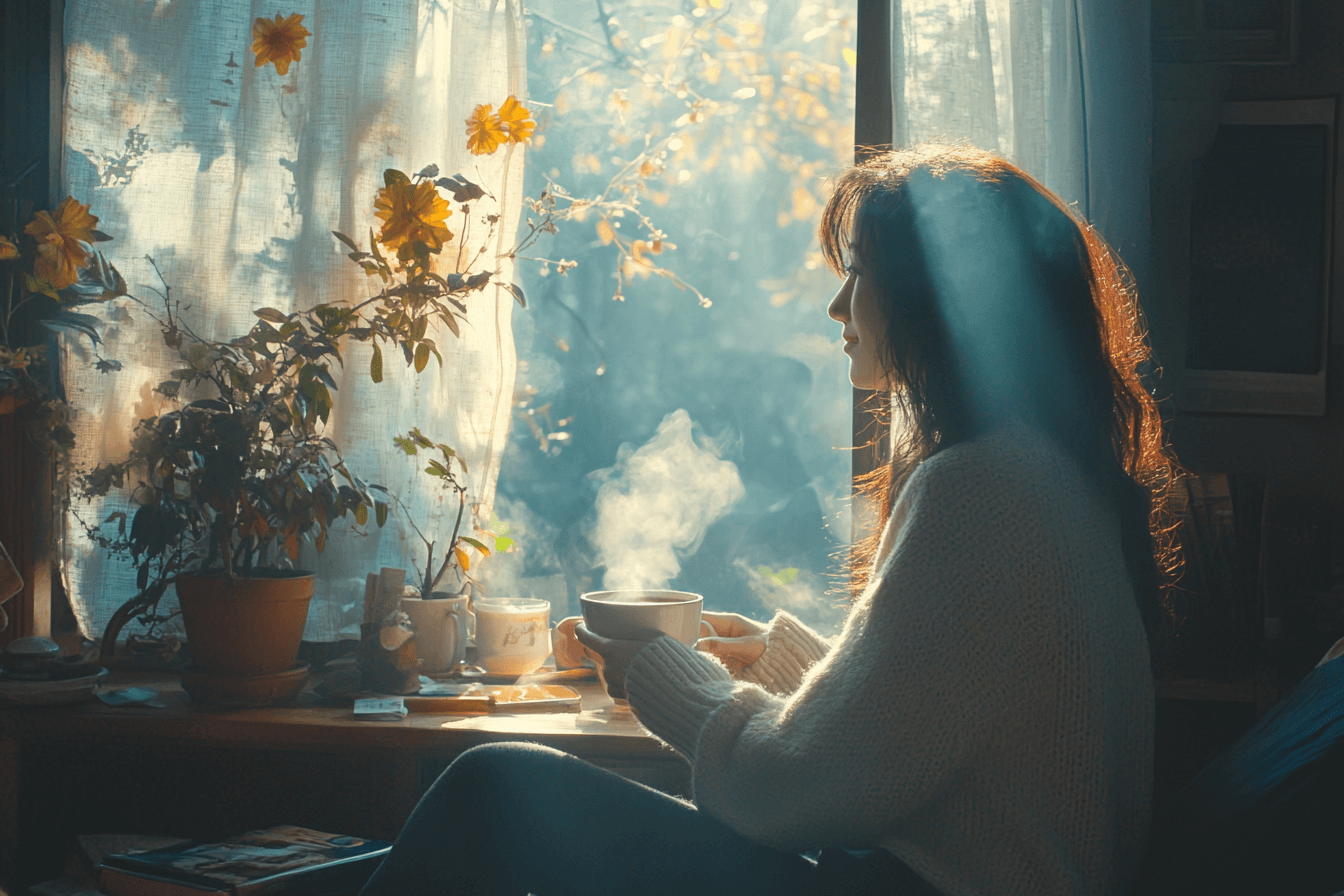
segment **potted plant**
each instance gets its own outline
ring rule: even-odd
[[[312,576],[292,569],[302,539],[324,548],[329,525],[348,516],[363,524],[372,510],[380,523],[386,518],[386,504],[374,489],[349,471],[335,444],[321,433],[330,412],[335,381],[329,368],[339,361],[339,344],[355,317],[350,309],[325,305],[287,315],[270,308],[257,309],[258,322],[243,336],[225,343],[200,337],[185,322],[165,283],[160,324],[165,342],[177,350],[183,365],[156,389],[164,397],[202,396],[137,423],[127,458],[98,466],[83,477],[85,497],[101,496],[133,483],[134,516],[114,512],[103,522],[117,524],[115,537],[101,536],[104,546],[129,556],[137,566],[137,595],[119,609],[104,635],[104,655],[110,657],[119,629],[134,615],[154,615],[167,586],[175,584],[195,665],[210,672],[239,675],[275,674],[293,666],[313,589]]]
[[[416,633],[418,650],[427,672],[448,671],[462,661],[467,631],[466,623],[471,587],[477,584],[470,574],[472,563],[470,550],[475,549],[482,558],[510,549],[513,540],[475,525],[472,513],[473,530],[493,543],[490,547],[480,538],[461,533],[467,506],[467,486],[457,475],[467,475],[466,463],[455,450],[446,444],[433,442],[415,427],[406,436],[393,438],[395,443],[407,456],[417,457],[422,449],[428,453],[437,452],[438,457],[429,457],[424,472],[435,479],[458,503],[451,535],[443,545],[441,558],[436,559],[437,542],[425,535],[406,508],[398,499],[409,525],[424,545],[425,559],[423,570],[416,568],[418,597],[402,597],[400,604]]]
[[[80,477],[84,498],[97,498],[128,487],[138,507],[131,516],[117,511],[88,530],[97,543],[135,563],[138,592],[117,611],[103,635],[103,656],[112,657],[119,631],[133,617],[153,627],[169,619],[158,608],[168,587],[175,584],[195,670],[215,675],[249,676],[277,674],[293,668],[313,588],[312,575],[293,569],[302,541],[324,550],[330,525],[344,518],[385,523],[390,499],[383,488],[365,482],[347,467],[336,444],[325,435],[344,343],[372,343],[371,379],[382,380],[383,345],[401,349],[407,363],[420,372],[438,351],[432,337],[441,326],[457,334],[469,294],[485,287],[492,273],[436,273],[432,260],[453,236],[442,224],[450,212],[440,189],[469,196],[480,189],[461,178],[438,180],[432,165],[413,178],[389,168],[374,205],[384,225],[365,251],[347,236],[336,234],[357,264],[384,283],[379,293],[357,304],[329,303],[288,313],[269,307],[255,309],[257,321],[247,333],[224,342],[194,332],[161,274],[158,308],[135,299],[157,321],[166,344],[176,350],[183,363],[155,390],[178,406],[136,424],[129,453],[123,460],[98,466]]]

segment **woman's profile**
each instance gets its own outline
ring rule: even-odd
[[[1094,231],[1032,177],[992,154],[962,146],[923,146],[873,159],[840,175],[820,225],[823,253],[844,282],[831,304],[855,386],[891,394],[897,425],[889,460],[864,485],[879,509],[880,527],[856,548],[854,600],[841,635],[827,641],[784,611],[765,624],[729,614],[704,614],[716,634],[690,649],[665,636],[651,642],[613,641],[568,625],[645,727],[690,762],[694,803],[670,797],[544,747],[514,744],[479,747],[460,756],[425,795],[364,894],[804,894],[989,896],[1123,893],[1138,867],[1149,824],[1154,706],[1150,647],[1162,625],[1161,595],[1173,551],[1165,507],[1175,468],[1163,442],[1157,407],[1138,376],[1149,357],[1132,288],[1122,266]]]

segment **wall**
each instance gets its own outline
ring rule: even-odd
[[[1298,62],[1289,66],[1155,65],[1153,216],[1155,275],[1144,291],[1155,347],[1166,369],[1164,391],[1179,392],[1185,343],[1184,314],[1188,295],[1189,197],[1190,163],[1206,150],[1215,133],[1219,102],[1344,95],[1344,10],[1336,0],[1301,0]],[[1344,346],[1332,346],[1329,362],[1326,417],[1289,417],[1177,414],[1172,429],[1172,439],[1182,461],[1193,469],[1265,476],[1282,495],[1338,509],[1344,502],[1344,466],[1339,463],[1344,436]],[[1344,215],[1336,213],[1333,294],[1336,309],[1344,295]]]
[[[1179,410],[1190,283],[1190,164],[1208,149],[1216,133],[1220,102],[1335,96],[1344,101],[1344,5],[1334,0],[1300,0],[1298,61],[1286,66],[1233,66],[1213,64],[1154,64],[1153,198],[1154,277],[1141,287],[1156,353],[1165,370],[1159,393],[1174,398],[1171,441],[1185,467],[1198,472],[1223,472],[1266,481],[1269,489],[1265,534],[1260,553],[1266,616],[1283,617],[1286,639],[1271,642],[1270,651],[1289,667],[1305,673],[1339,632],[1337,622],[1344,622],[1344,365],[1344,344],[1332,345],[1327,354],[1326,414],[1322,417],[1195,414]],[[1344,196],[1340,152],[1336,146],[1334,253],[1331,318],[1337,341],[1344,343]],[[1319,614],[1314,595],[1329,593],[1330,608]]]

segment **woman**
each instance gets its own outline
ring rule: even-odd
[[[1163,448],[1157,411],[1136,373],[1148,355],[1122,269],[1097,235],[1029,175],[987,152],[944,145],[879,158],[843,174],[824,212],[820,236],[827,259],[845,279],[828,312],[841,325],[855,387],[890,392],[907,425],[889,464],[866,484],[881,509],[883,527],[859,551],[859,593],[841,635],[831,644],[782,612],[767,627],[739,617],[705,614],[716,634],[691,650],[666,637],[647,643],[603,640],[578,623],[576,637],[601,665],[612,696],[625,696],[642,724],[690,760],[695,804],[682,803],[543,747],[489,746],[465,753],[429,791],[365,893],[869,893],[961,896],[1123,893],[1142,853],[1149,819],[1153,706],[1148,629],[1156,633],[1169,530],[1160,523],[1174,466]]]

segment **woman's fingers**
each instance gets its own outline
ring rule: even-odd
[[[702,621],[710,624],[718,637],[729,638],[744,637],[765,632],[767,628],[766,624],[755,621],[736,613],[702,612]]]
[[[766,647],[765,636],[758,634],[752,634],[740,637],[732,638],[713,637],[700,639],[696,645],[696,649],[709,653],[719,659],[734,674],[759,659]]]
[[[618,699],[625,698],[625,675],[628,667],[640,650],[647,646],[648,641],[609,639],[595,634],[581,621],[575,625],[575,635],[579,642],[593,655],[609,695]]]
[[[575,635],[575,626],[582,621],[582,617],[574,616],[560,620],[556,626],[556,635],[553,645],[555,660],[558,669],[567,668],[573,668],[581,666],[587,654]]]

